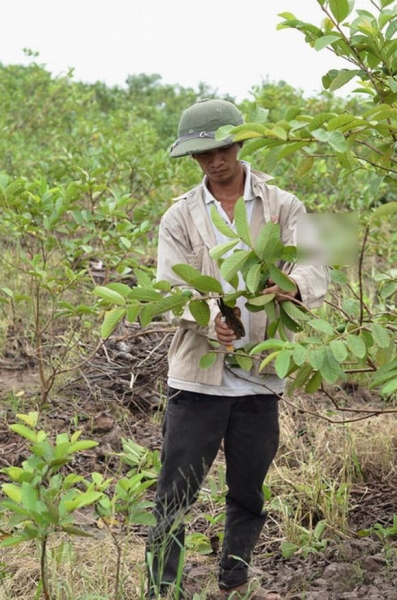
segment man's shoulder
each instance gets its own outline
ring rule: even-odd
[[[203,188],[202,182],[193,188],[186,192],[172,199],[172,203],[175,204],[181,201],[194,201],[199,198],[201,197],[201,193]]]
[[[172,203],[165,212],[162,217],[162,222],[169,222],[175,220],[185,220],[190,212],[190,207],[195,203],[202,199],[202,184],[200,184],[186,192],[172,199]]]
[[[254,184],[255,183],[264,183],[266,184],[274,179],[274,177],[268,174],[258,170],[251,167],[251,178]]]

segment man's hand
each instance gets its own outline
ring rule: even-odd
[[[267,294],[275,294],[276,301],[281,302],[292,299],[299,296],[299,290],[295,283],[295,290],[288,292],[284,291],[270,279],[268,281],[269,287],[265,288],[262,293],[266,295]],[[290,278],[293,283],[295,282]]]
[[[217,337],[218,342],[223,345],[229,350],[233,351],[233,342],[237,339],[239,339],[235,332],[226,322],[226,320],[220,311],[215,319],[215,330]],[[240,308],[234,308],[233,310],[239,318],[241,314]]]

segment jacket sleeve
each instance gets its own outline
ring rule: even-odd
[[[184,280],[177,276],[172,267],[177,264],[191,264],[193,255],[194,255],[188,232],[186,227],[182,225],[178,219],[175,211],[171,209],[163,217],[160,223],[158,245],[157,274],[157,281],[164,280],[169,282],[172,287],[179,287],[185,289],[190,289],[195,297],[200,298],[201,296],[199,292],[190,288]],[[168,321],[174,325],[187,329],[195,330],[199,334],[211,339],[216,339],[214,324],[215,318],[220,311],[215,300],[206,300],[210,310],[210,320],[206,327],[199,326],[193,317],[187,305],[185,307],[183,313],[180,317],[176,317],[172,312],[165,315]]]

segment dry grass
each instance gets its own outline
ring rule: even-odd
[[[278,527],[275,538],[299,542],[300,525],[310,528],[323,518],[328,524],[327,534],[346,536],[350,535],[348,520],[351,503],[350,489],[356,484],[365,485],[367,481],[392,478],[395,474],[397,447],[397,416],[388,414],[351,424],[337,426],[309,416],[283,402],[281,413],[281,443],[279,452],[269,474],[267,483],[272,492],[271,511]],[[117,561],[116,549],[110,534],[97,530],[93,538],[72,538],[61,535],[51,540],[49,556],[49,577],[53,594],[52,600],[107,600],[115,598],[115,580]],[[33,600],[40,597],[38,590],[40,578],[38,548],[32,543],[0,550],[0,600]],[[133,534],[122,540],[120,591],[119,599],[137,600],[143,597],[144,578],[144,540]],[[190,552],[188,558],[204,565],[204,590],[213,585],[214,577],[206,563],[207,559]],[[208,503],[208,513],[214,510],[214,504]]]
[[[110,535],[104,535],[98,537],[86,538],[68,537],[62,534],[53,539],[49,547],[48,571],[53,600],[103,600],[115,597],[115,584],[117,557],[116,549]],[[32,600],[36,598],[40,578],[39,565],[39,550],[35,544],[31,543],[1,550],[1,560],[3,564],[3,580],[0,589],[0,600]],[[123,540],[123,552],[121,560],[120,598],[137,599],[141,597],[141,589],[144,585],[143,568],[144,546],[140,537],[130,535]]]
[[[269,474],[267,482],[272,491],[273,499],[272,508],[278,512],[281,537],[294,538],[294,525],[302,525],[311,528],[320,520],[326,520],[330,529],[343,536],[349,533],[348,520],[351,506],[350,493],[354,485],[375,481],[385,481],[395,479],[397,451],[397,414],[383,415],[354,423],[335,425],[306,415],[284,404],[281,411],[281,442],[279,452]]]

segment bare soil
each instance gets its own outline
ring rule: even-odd
[[[85,436],[98,441],[99,445],[78,458],[71,467],[74,471],[86,474],[97,471],[112,475],[114,469],[120,471],[113,454],[121,450],[121,440],[131,438],[152,450],[161,448],[161,425],[166,373],[166,353],[173,332],[160,326],[144,331],[134,328],[120,332],[87,364],[53,392],[50,401],[40,408],[42,426],[51,433],[83,429]],[[253,558],[252,573],[265,589],[277,590],[284,600],[343,600],[365,598],[369,600],[397,600],[397,535],[390,535],[384,539],[374,533],[364,537],[360,533],[378,523],[389,529],[397,512],[397,482],[394,471],[387,477],[373,470],[352,486],[350,493],[350,509],[346,532],[328,532],[326,548],[306,554],[299,551],[287,559],[281,554],[280,515],[271,511]],[[0,359],[0,468],[21,463],[28,454],[23,440],[8,429],[8,425],[15,420],[15,413],[38,409],[40,382],[34,362],[16,350]],[[220,542],[213,536],[212,543],[213,553],[205,555],[188,552],[186,568],[186,588],[191,597],[207,588],[209,573],[216,573]],[[214,515],[223,508],[203,506],[198,503],[194,508],[189,524],[189,531],[208,533],[208,522],[201,518],[202,512],[212,510]],[[359,410],[373,402],[379,409],[379,399],[364,390],[352,387],[350,399],[351,405]],[[315,399],[304,397],[301,406],[328,411],[329,398],[319,393]],[[316,418],[300,410],[296,423],[304,434],[308,422]],[[145,537],[145,529],[137,529],[142,549]],[[6,480],[5,474],[0,472],[0,483]],[[18,577],[27,577],[20,568]],[[396,416],[391,413],[390,418],[395,424]],[[222,450],[217,460],[222,461]]]

